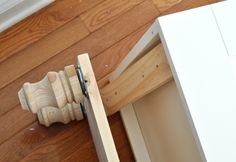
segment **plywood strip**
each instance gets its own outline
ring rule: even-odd
[[[124,106],[125,106],[129,103],[133,102],[146,94],[159,87],[171,79],[172,75],[167,61],[165,57],[164,50],[161,43],[154,48],[120,75],[117,79],[113,81],[102,89],[101,92],[104,104],[106,108],[106,113],[109,115],[114,113],[120,110]]]
[[[85,104],[86,112],[88,119],[93,138],[98,156],[100,161],[103,162],[118,162],[119,160],[118,156],[112,136],[107,119],[102,101],[97,85],[96,81],[91,64],[89,58],[88,54],[78,55],[78,64],[80,67],[84,76],[86,86],[89,98],[85,100]]]

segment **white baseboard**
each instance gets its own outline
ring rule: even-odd
[[[37,11],[51,3],[56,0],[1,0],[0,5],[0,32],[2,32],[10,27],[15,24],[32,14]]]

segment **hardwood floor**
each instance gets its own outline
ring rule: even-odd
[[[49,71],[62,69],[65,65],[76,64],[76,55],[83,53],[89,53],[96,77],[100,87],[107,83],[107,78],[151,24],[158,16],[217,2],[219,0],[79,0],[57,0],[57,1],[26,19],[4,32],[0,34],[0,112],[0,162],[29,161],[48,161],[52,162],[63,161],[98,161],[87,121],[73,122],[67,125],[59,124],[55,124],[48,128],[39,125],[35,116],[28,112],[22,110],[19,104],[17,93],[23,83],[27,81],[32,82],[38,81]],[[108,118],[119,156],[122,161],[135,161],[121,120],[120,114],[117,113]]]

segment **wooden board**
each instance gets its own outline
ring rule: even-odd
[[[88,54],[78,55],[78,64],[80,67],[85,80],[86,87],[88,94],[88,98],[85,99],[85,108],[86,114],[88,118],[89,123],[96,149],[99,159],[102,162],[118,162],[119,160],[115,146],[110,129],[102,101],[97,85],[95,77],[92,68]]]
[[[140,126],[142,134],[150,156],[151,161],[164,162],[199,162],[205,161],[202,159],[192,132],[187,113],[186,113],[184,108],[179,94],[174,81],[172,80],[158,89],[147,95],[133,104],[135,114],[137,115],[138,122]]]
[[[135,101],[149,93],[153,90],[159,87],[169,81],[172,77],[172,75],[167,61],[165,55],[164,50],[162,44],[159,44],[151,50],[138,60],[127,68],[122,74],[103,88],[101,90],[101,94],[106,111],[107,115],[110,115],[120,110],[124,106],[128,105],[130,103]]]

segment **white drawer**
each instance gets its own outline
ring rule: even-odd
[[[190,10],[161,17],[154,23],[131,51],[126,58],[114,72],[111,79],[115,79],[120,74],[124,71],[133,60],[145,51],[153,46],[156,42],[161,41],[164,47],[165,51],[174,79],[174,80],[155,90],[141,99],[131,104],[121,111],[124,123],[137,161],[147,161],[176,162],[196,162],[200,161],[217,162],[236,162],[236,156],[235,150],[236,142],[236,82],[235,73],[236,69],[230,64],[236,64],[234,56],[235,54],[235,28],[236,2],[231,0]]]

